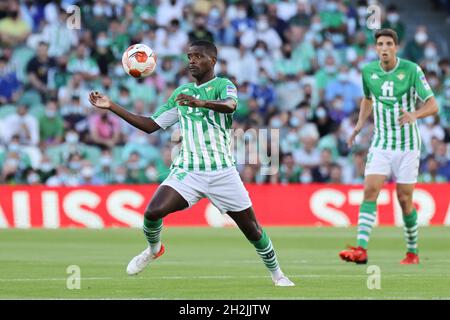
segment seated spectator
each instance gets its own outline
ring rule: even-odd
[[[9,103],[13,103],[17,101],[21,92],[22,86],[17,77],[16,73],[8,67],[8,61],[6,57],[1,56],[0,59],[0,105]]]
[[[281,164],[279,172],[279,182],[282,183],[299,183],[300,181],[300,177],[302,169],[299,165],[295,163],[292,153],[287,153],[282,156]]]
[[[329,181],[331,176],[331,170],[333,163],[332,154],[330,149],[323,149],[320,153],[320,161],[319,165],[313,168],[312,169],[311,174],[312,172],[313,181],[316,182],[320,182],[320,183]]]
[[[106,110],[99,110],[96,112],[91,114],[88,119],[89,123],[89,127],[90,141],[93,144],[98,146],[103,149],[107,148],[112,149],[116,145],[117,145],[121,137],[121,131],[120,120],[114,115]]]
[[[37,50],[37,55],[32,58],[28,63],[26,69],[27,74],[29,83],[33,89],[37,90],[41,95],[44,101],[48,96],[53,95],[53,90],[49,86],[49,76],[56,67],[56,60],[48,56],[48,44],[44,42],[39,42]]]
[[[54,145],[58,145],[63,142],[64,132],[64,121],[59,113],[57,101],[56,99],[51,99],[47,102],[44,114],[40,115],[38,118],[41,144],[45,147]]]
[[[6,46],[10,46],[14,47],[22,43],[26,40],[30,33],[31,29],[21,15],[20,11],[19,2],[14,0],[9,0],[7,6],[8,9],[6,13],[6,17],[3,16],[0,20],[0,41],[2,48]]]
[[[439,164],[432,154],[426,159],[426,166],[425,171],[420,174],[418,178],[418,182],[423,183],[441,183],[446,182],[448,181],[446,177],[438,173],[439,165]]]
[[[90,81],[95,80],[99,75],[100,71],[98,66],[95,60],[88,54],[86,44],[80,42],[76,48],[75,54],[69,59],[67,67],[68,71],[72,73],[81,73],[82,80]]]

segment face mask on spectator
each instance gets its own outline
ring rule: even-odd
[[[92,178],[94,174],[94,171],[92,167],[88,166],[86,167],[84,167],[81,171],[81,175],[85,178]]]
[[[121,64],[117,64],[114,68],[114,72],[113,72],[116,77],[121,77],[125,75],[125,72]]]
[[[53,167],[52,163],[48,162],[43,162],[42,164],[41,162],[40,169],[41,171],[46,173],[50,172],[53,168]]]
[[[257,48],[257,50],[256,48],[254,52],[255,56],[255,57],[259,58],[263,58],[265,55],[266,54],[264,49],[260,48]]]
[[[80,169],[81,167],[81,163],[77,161],[72,161],[70,162],[69,163],[69,168],[72,170],[76,171]]]
[[[95,16],[102,16],[104,11],[102,7],[99,5],[94,5],[93,10],[94,17]]]
[[[104,37],[100,38],[99,37],[96,41],[96,45],[99,47],[104,48],[108,46],[109,42],[108,38]]]
[[[296,117],[291,117],[289,121],[289,124],[293,127],[298,127],[300,124],[300,120]]]
[[[329,74],[335,73],[337,71],[336,66],[332,65],[328,65],[324,67],[326,73]]]
[[[326,113],[325,109],[321,108],[318,108],[316,112],[316,116],[321,119],[322,118],[326,117]]]
[[[326,6],[327,10],[327,11],[331,11],[333,12],[337,10],[338,8],[337,4],[333,1],[329,1],[331,2],[328,2]]]
[[[271,120],[271,127],[274,128],[281,128],[282,126],[282,122],[279,118],[275,118]]]
[[[126,175],[121,174],[117,174],[115,178],[116,182],[120,183],[124,183],[126,179]]]
[[[425,124],[429,126],[432,126],[433,125],[435,120],[434,121],[434,117],[427,116],[429,117],[425,117],[424,120]]]
[[[315,32],[320,32],[322,28],[322,27],[321,23],[313,23],[311,26],[311,30]]]
[[[308,172],[304,172],[303,174],[302,172],[300,179],[302,183],[311,183],[312,181],[312,177],[310,173]]]
[[[8,148],[9,151],[14,152],[19,152],[20,148],[20,145],[19,144],[14,142],[15,143],[11,143]]]
[[[140,164],[137,162],[131,162],[127,164],[128,169],[132,170],[136,170],[140,169]]]
[[[212,19],[216,19],[220,18],[221,14],[220,10],[217,8],[212,8],[210,12],[210,16]]]
[[[54,110],[45,110],[45,115],[49,118],[54,118],[56,115],[56,111]]]
[[[66,136],[66,142],[70,144],[75,144],[79,141],[79,137],[78,134],[74,133],[68,133]]]
[[[27,180],[28,184],[32,184],[40,182],[40,178],[38,174],[34,173],[33,173],[29,175],[28,174]]]
[[[348,74],[346,73],[339,73],[337,77],[337,80],[340,82],[346,82],[348,79]]]
[[[103,156],[100,158],[100,162],[101,166],[105,167],[109,167],[111,165],[112,161],[111,157],[107,156]]]
[[[332,43],[330,42],[325,42],[323,45],[323,49],[326,51],[332,51],[334,47]]]
[[[158,174],[155,168],[150,168],[146,170],[146,176],[149,180],[154,181],[157,179]]]
[[[339,111],[343,109],[344,103],[342,100],[336,100],[333,105],[333,106],[335,110],[339,110]]]
[[[387,15],[387,19],[390,23],[394,24],[398,22],[399,18],[399,15],[396,13],[391,13]]]
[[[260,20],[257,22],[257,26],[256,26],[258,31],[266,31],[269,27],[269,25],[267,21],[265,20]]]
[[[361,17],[365,17],[367,14],[367,8],[364,6],[360,6],[362,7],[358,7],[357,12],[358,16]]]
[[[419,32],[415,34],[415,41],[420,44],[421,44],[425,43],[428,39],[427,33],[423,32]]]
[[[4,166],[7,167],[16,167],[16,169],[19,165],[19,160],[12,158],[7,159],[4,163]]]
[[[247,16],[247,14],[245,10],[238,10],[236,13],[236,18],[239,19],[245,19]]]
[[[450,87],[448,87],[447,89],[446,87],[445,94],[446,98],[449,99],[450,99]]]
[[[426,47],[424,51],[424,55],[427,59],[431,59],[436,58],[436,54],[437,54],[436,50],[433,46],[429,46],[427,47]]]

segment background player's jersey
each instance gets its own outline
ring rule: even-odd
[[[363,87],[365,96],[373,101],[374,122],[375,126],[372,144],[373,147],[389,150],[400,150],[404,151],[413,150],[420,150],[421,145],[421,141],[418,128],[416,123],[400,126],[398,119],[401,115],[401,110],[405,110],[409,112],[415,111],[415,107],[417,96],[423,101],[434,95],[425,78],[424,73],[418,65],[408,60],[397,58],[397,64],[394,69],[388,72],[384,71],[381,66],[379,61],[372,62],[365,66],[362,71]]]
[[[179,167],[186,170],[203,171],[211,171],[234,166],[235,162],[231,152],[231,144],[230,131],[232,124],[232,114],[219,113],[205,108],[195,108],[178,105],[175,101],[178,94],[187,94],[201,100],[222,100],[227,98],[231,98],[237,101],[237,90],[234,84],[228,79],[217,77],[199,86],[194,83],[189,83],[176,88],[165,105],[161,106],[155,113],[152,118],[161,128],[165,129],[170,126],[179,121],[182,138],[182,146],[178,158],[173,162],[173,167]]]

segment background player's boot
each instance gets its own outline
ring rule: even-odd
[[[407,252],[406,255],[406,257],[402,260],[401,260],[400,264],[404,265],[407,264],[419,264],[419,256],[416,254],[411,252]]]
[[[355,247],[349,246],[347,250],[344,250],[339,253],[340,258],[345,261],[350,262],[354,262],[357,264],[366,264],[368,260],[367,250],[361,247]]]
[[[277,279],[273,279],[275,286],[284,286],[282,287],[290,286],[294,286],[296,285],[283,274],[282,276]]]
[[[164,254],[165,250],[164,246],[161,243],[161,246],[160,251],[156,254],[152,254],[151,251],[150,246],[141,253],[133,258],[129,263],[127,267],[127,273],[130,275],[135,275],[142,271],[151,261],[156,259],[162,255]]]

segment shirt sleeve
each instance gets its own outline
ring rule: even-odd
[[[427,81],[423,72],[419,65],[417,67],[416,72],[416,76],[414,86],[416,90],[418,96],[423,102],[434,95],[434,94],[430,86]]]
[[[222,100],[229,98],[231,98],[238,102],[237,89],[235,85],[229,80],[226,80],[220,91],[220,96],[218,97]]]
[[[168,100],[167,103],[159,107],[158,109],[151,117],[162,129],[166,129],[179,121],[178,110],[175,103],[175,94],[174,92]]]
[[[362,75],[362,79],[363,87],[364,96],[368,99],[371,99],[371,95],[370,90],[365,78],[364,73],[363,71]]]

